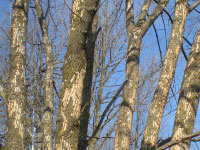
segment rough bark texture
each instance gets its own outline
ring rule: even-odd
[[[128,150],[130,145],[130,141],[132,125],[133,114],[136,95],[137,85],[138,85],[139,67],[140,48],[141,40],[141,35],[139,38],[138,36],[140,33],[140,27],[139,29],[134,31],[135,26],[133,22],[134,18],[133,17],[133,1],[131,0],[127,0],[126,3],[126,22],[128,38],[127,60],[126,67],[126,80],[129,80],[128,81],[124,88],[123,93],[123,98],[119,114],[117,123],[117,127],[115,139],[115,150]]]
[[[87,135],[89,120],[91,101],[91,92],[93,73],[94,55],[95,48],[95,44],[98,34],[100,30],[97,31],[98,21],[98,15],[96,12],[92,26],[90,29],[87,42],[86,49],[86,59],[87,63],[86,70],[86,74],[84,80],[83,87],[83,91],[82,104],[81,109],[82,111],[80,119],[80,132],[78,149],[83,150],[84,150],[87,148],[88,144],[87,139]]]
[[[73,150],[78,149],[82,149],[81,146],[86,144],[85,140],[87,135],[87,125],[82,124],[86,121],[88,125],[87,119],[88,117],[84,118],[85,116],[84,114],[88,115],[88,108],[90,103],[90,99],[86,99],[88,95],[85,93],[85,86],[88,87],[88,85],[84,85],[86,82],[87,77],[86,71],[88,67],[90,68],[87,63],[86,43],[87,37],[91,28],[94,16],[97,10],[98,0],[73,0],[70,28],[68,43],[68,49],[65,58],[65,62],[63,68],[63,76],[60,99],[60,105],[57,123],[56,134],[56,149],[61,150],[59,149]]]
[[[182,40],[186,18],[188,13],[187,4],[187,0],[176,0],[175,9],[174,19],[173,24],[172,31],[170,39],[168,48],[163,66],[160,76],[158,84],[155,91],[154,96],[149,112],[147,123],[144,134],[144,137],[141,145],[142,145],[141,149],[143,150],[150,149],[155,149],[161,121],[164,109],[169,91],[174,74],[178,57],[181,48]]]
[[[10,63],[10,68],[9,85],[8,102],[7,100],[8,112],[8,129],[5,149],[8,150],[24,150],[26,146],[25,125],[26,127],[26,118],[25,114],[26,110],[26,80],[25,76],[26,68],[26,37],[27,33],[28,11],[28,7],[29,1],[27,0],[16,0],[14,1],[13,12],[12,27],[11,34],[11,40]]]
[[[135,40],[135,41],[130,39],[129,42],[136,42],[133,44],[128,46],[128,50],[132,50],[131,51],[127,57],[126,76],[126,80],[128,80],[128,81],[124,88],[123,96],[123,100],[120,108],[120,112],[118,118],[116,135],[115,140],[115,150],[128,150],[131,143],[130,144],[130,140],[132,125],[132,121],[134,108],[136,95],[137,87],[138,83],[139,67],[140,46],[140,44],[141,40]],[[135,69],[133,72],[133,68]]]
[[[199,102],[200,86],[200,32],[199,32],[195,40],[190,53],[188,60],[187,65],[184,76],[180,92],[179,101],[175,119],[175,122],[173,132],[172,141],[174,140],[178,140],[185,136],[192,134],[193,130],[194,122],[195,122],[196,114]],[[170,148],[170,150],[182,150],[182,146],[178,145],[176,145]],[[183,142],[183,143],[188,150],[190,146],[190,139]]]
[[[47,23],[43,14],[42,8],[40,4],[40,0],[35,0],[35,5],[37,12],[39,20],[39,22],[42,32],[42,36],[46,53],[46,65],[47,65],[45,77],[44,100],[44,105],[43,124],[43,128],[42,126],[43,132],[44,146],[44,150],[53,150],[53,105],[54,101],[53,86],[53,49],[48,36],[48,27]]]
[[[133,7],[133,1],[131,0],[126,0],[126,25],[128,37],[127,61],[126,64],[126,80],[128,81],[124,88],[123,95],[123,99],[121,105],[119,114],[118,118],[116,134],[115,141],[115,150],[128,150],[131,143],[130,143],[132,124],[133,114],[135,102],[138,83],[139,73],[139,68],[140,48],[141,42],[144,35],[155,20],[160,14],[162,12],[168,1],[169,0],[165,0],[161,1],[154,11],[146,21],[145,20],[148,10],[150,6],[151,2],[150,0],[146,0],[141,11],[138,21],[136,25],[134,24]]]

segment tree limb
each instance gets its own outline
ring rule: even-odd
[[[6,96],[4,87],[0,84],[0,98],[1,96],[4,100],[5,101],[6,100]]]
[[[196,137],[200,135],[200,131],[194,133],[193,134],[187,135],[183,137],[178,140],[171,141],[157,148],[156,150],[163,150],[177,144],[179,144],[179,143],[192,138]]]
[[[200,0],[197,1],[192,5],[188,8],[189,13],[190,12],[194,9],[200,4]]]
[[[124,82],[116,93],[113,97],[112,99],[105,109],[98,124],[89,140],[88,139],[88,144],[92,139],[92,137],[93,139],[96,135],[101,125],[102,124],[105,117],[110,108],[115,101],[116,100],[123,89],[127,82],[127,80],[125,81]]]

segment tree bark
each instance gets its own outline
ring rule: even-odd
[[[89,112],[90,99],[87,99],[88,97],[87,93],[85,93],[85,86],[90,87],[87,85],[85,85],[87,77],[86,71],[88,66],[93,64],[93,60],[89,65],[87,59],[88,58],[87,53],[86,47],[87,39],[90,29],[92,25],[93,19],[97,10],[98,0],[84,0],[82,1],[78,0],[74,0],[72,7],[71,19],[69,36],[68,43],[68,49],[65,58],[65,62],[63,68],[63,75],[61,91],[59,112],[58,116],[56,132],[56,149],[60,150],[61,149],[73,150],[76,149],[85,149],[80,147],[83,145],[87,145],[87,141],[85,140],[87,135],[87,131]],[[91,82],[90,80],[86,82]],[[86,125],[84,123],[85,121]]]
[[[187,0],[176,0],[175,7],[175,11],[173,25],[170,39],[167,52],[166,55],[163,66],[160,76],[158,84],[155,91],[153,100],[149,111],[149,115],[147,120],[147,124],[145,129],[144,136],[141,149],[143,150],[150,149],[155,149],[155,148],[160,127],[160,125],[164,109],[171,84],[171,83],[173,79],[177,61],[178,60],[178,56],[181,48],[184,29],[186,18],[188,13],[187,4]]]
[[[97,99],[95,103],[96,114],[95,118],[94,129],[96,129],[98,125],[100,119],[101,111],[102,98],[104,83],[105,85],[105,67],[106,51],[106,41],[107,25],[107,1],[104,3],[106,3],[106,7],[104,13],[105,13],[104,16],[105,14],[104,20],[105,18],[104,27],[103,36],[102,43],[103,41],[102,47],[100,61],[101,59],[101,70],[100,68],[101,72],[101,76],[99,86],[99,90],[97,95]],[[95,149],[97,142],[97,138],[93,138],[90,143],[90,150],[95,150]],[[100,132],[99,130],[97,134]],[[96,17],[98,17],[97,14]]]
[[[53,150],[53,105],[54,101],[53,86],[53,49],[48,36],[48,27],[47,23],[43,14],[43,11],[40,2],[40,0],[35,0],[35,5],[37,12],[39,20],[39,22],[42,32],[42,36],[46,53],[46,65],[47,65],[45,77],[44,99],[44,107],[43,124],[43,128],[42,126],[43,131],[44,145],[44,150]]]
[[[94,61],[94,59],[95,45],[98,34],[99,33],[101,28],[100,27],[97,31],[98,21],[98,15],[96,12],[96,14],[93,21],[92,26],[90,29],[87,42],[86,49],[86,63],[87,61],[86,70],[86,74],[84,79],[83,88],[83,96],[82,105],[81,109],[82,111],[80,119],[80,132],[78,149],[82,150],[86,150],[86,149],[88,145],[87,136],[89,120],[91,103],[91,91],[93,75]]]
[[[27,33],[28,13],[28,8],[29,0],[16,0],[14,1],[13,12],[12,26],[11,35],[11,39],[10,62],[9,84],[8,95],[8,99],[7,103],[8,109],[8,129],[5,149],[8,150],[22,150],[26,148],[26,136],[25,132],[26,120],[25,112],[26,114],[26,104],[27,100],[26,93],[26,37]]]
[[[193,44],[188,60],[181,88],[179,97],[179,101],[175,119],[174,129],[173,130],[172,141],[181,139],[183,137],[192,134],[193,130],[194,122],[195,122],[196,114],[199,102],[200,86],[200,36],[200,32],[199,32]],[[181,150],[182,148],[181,146],[177,144],[177,145],[171,147],[170,150]],[[188,150],[190,146],[190,139],[189,139],[185,141],[184,140],[184,144]]]
[[[161,13],[168,2],[168,0],[162,0],[152,13],[148,18],[146,21],[145,21],[151,2],[150,0],[146,0],[141,11],[137,24],[134,23],[133,8],[133,1],[131,0],[126,0],[126,24],[128,39],[127,59],[126,66],[126,80],[128,81],[124,88],[123,95],[123,99],[120,108],[119,116],[118,117],[116,134],[115,141],[115,150],[128,150],[131,143],[130,143],[132,124],[134,107],[135,105],[136,94],[138,85],[139,73],[139,68],[140,48],[141,42],[143,37],[149,28]]]

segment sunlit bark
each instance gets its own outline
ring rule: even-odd
[[[25,133],[26,119],[25,112],[26,114],[26,99],[27,101],[26,92],[26,76],[25,78],[26,72],[26,37],[27,33],[28,11],[28,7],[29,1],[27,0],[15,0],[14,2],[13,11],[12,28],[11,35],[11,39],[10,62],[10,67],[8,97],[7,105],[8,107],[8,125],[7,140],[5,149],[8,150],[21,150],[25,149],[26,145],[26,137]]]
[[[126,77],[127,83],[124,88],[123,95],[123,99],[121,104],[120,111],[118,119],[117,126],[115,141],[115,150],[128,150],[131,142],[130,141],[132,125],[134,107],[135,103],[137,89],[138,85],[139,72],[139,68],[140,48],[142,39],[145,34],[149,28],[156,19],[161,13],[168,2],[168,0],[162,0],[152,13],[145,22],[145,18],[146,20],[148,10],[150,6],[151,2],[150,0],[146,0],[143,6],[137,23],[136,24],[134,23],[133,8],[133,1],[131,0],[126,0],[126,26],[128,38],[127,60],[126,61]]]
[[[155,149],[161,121],[164,109],[171,84],[174,74],[179,53],[181,48],[184,29],[186,18],[188,13],[187,4],[187,0],[176,0],[175,9],[174,19],[173,24],[171,35],[168,47],[163,66],[160,76],[158,84],[155,91],[154,96],[149,112],[149,114],[146,127],[145,129],[144,136],[141,149],[145,150],[148,149]]]
[[[173,132],[172,141],[174,140],[178,140],[183,137],[192,134],[198,106],[199,102],[200,86],[200,32],[199,32],[193,44],[188,60],[187,65],[184,76],[180,92],[178,107],[177,109],[175,121]],[[172,150],[182,150],[182,146],[178,144],[170,148]],[[190,146],[190,139],[188,140],[183,142],[183,143],[188,150]]]

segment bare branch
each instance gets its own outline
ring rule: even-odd
[[[147,15],[151,2],[151,0],[146,0],[142,8],[141,13],[140,13],[138,22],[139,24],[143,22],[144,22],[145,19]]]
[[[197,132],[196,132],[192,134],[185,136],[178,140],[171,141],[162,146],[155,150],[163,150],[177,144],[179,144],[179,143],[192,138],[196,137],[200,135],[200,131],[199,131]]]
[[[163,0],[159,2],[158,5],[154,10],[150,16],[148,17],[147,21],[145,21],[142,25],[142,29],[145,29],[143,30],[142,31],[142,35],[144,35],[147,31],[149,28],[158,17],[162,12],[163,11],[165,6],[166,6],[169,1],[170,0]]]
[[[190,12],[196,8],[200,3],[200,0],[197,1],[192,5],[188,8],[189,13]]]
[[[88,141],[88,144],[92,139],[92,137],[93,139],[96,135],[101,125],[102,124],[105,117],[110,108],[115,101],[116,100],[123,89],[127,82],[127,80],[125,81],[124,82],[116,93],[113,97],[112,99],[105,109],[97,126],[92,135]]]

